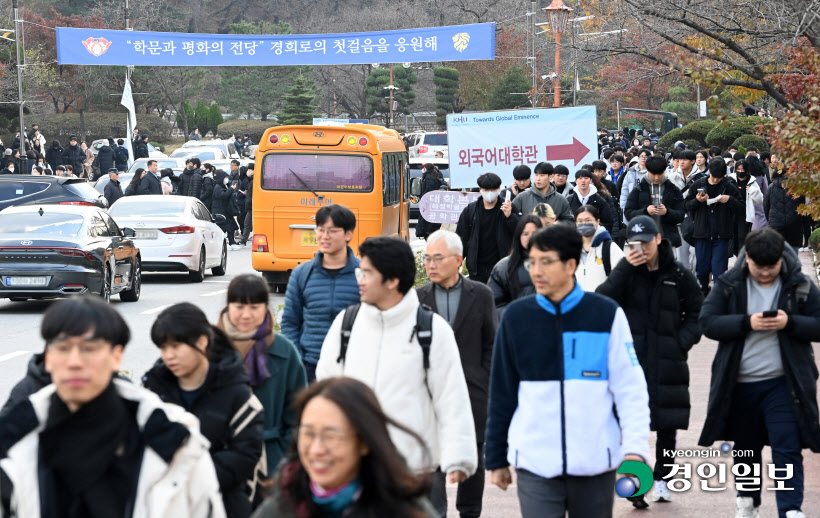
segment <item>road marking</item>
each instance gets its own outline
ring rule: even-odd
[[[224,290],[220,290],[213,292],[200,295],[203,297],[210,297],[219,295],[223,294],[227,292],[227,289],[222,289]]]
[[[0,362],[2,362],[16,358],[20,356],[32,354],[32,352],[30,351],[25,351],[19,350],[21,351],[17,351],[0,356]]]
[[[148,310],[144,311],[139,314],[143,315],[149,315],[157,313],[173,305],[174,304],[167,304]]]

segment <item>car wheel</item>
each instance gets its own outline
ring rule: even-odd
[[[101,290],[100,295],[106,303],[110,303],[111,295],[111,277],[108,267],[104,268],[102,276],[103,276]]]
[[[219,266],[211,269],[212,274],[215,276],[223,276],[226,274],[227,260],[227,246],[224,242],[221,254],[221,261]]]
[[[192,282],[197,283],[202,282],[205,276],[206,254],[204,246],[200,251],[199,258],[198,269],[189,271],[189,277]]]
[[[132,283],[130,288],[120,293],[120,299],[125,302],[136,302],[139,300],[141,292],[141,262],[139,258],[137,258],[134,265],[134,269],[132,279]]]

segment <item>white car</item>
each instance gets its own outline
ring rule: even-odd
[[[99,139],[94,141],[93,141],[90,147],[95,157],[98,153],[100,148],[105,145],[108,145],[108,139]],[[149,143],[148,145],[149,157],[154,159],[163,158],[167,157],[167,155],[159,150]],[[115,138],[115,144],[119,139]]]
[[[407,146],[409,158],[435,158],[437,152],[441,152],[444,158],[448,158],[448,141],[446,132],[442,132],[426,133],[420,132],[407,135],[408,142]]]
[[[220,148],[214,147],[203,147],[182,147],[177,149],[172,153],[170,158],[174,158],[182,161],[183,165],[186,160],[193,158],[198,158],[202,164],[209,163],[217,169],[221,169],[227,172],[230,170],[230,164],[232,159],[229,159]]]
[[[201,201],[193,197],[181,196],[145,195],[120,198],[108,211],[118,225],[135,229],[134,243],[141,249],[142,271],[179,272],[188,272],[192,282],[201,282],[209,268],[214,276],[224,276],[226,272],[228,246],[225,233],[215,223],[224,216],[213,217]]]
[[[185,142],[180,149],[188,149],[202,147],[214,147],[218,148],[224,153],[228,160],[232,159],[236,159],[240,160],[240,165],[246,165],[253,160],[254,154],[249,151],[249,154],[245,156],[240,156],[234,144],[234,140],[216,139],[211,139],[207,140],[193,140]],[[255,154],[256,145],[253,145],[252,150]]]

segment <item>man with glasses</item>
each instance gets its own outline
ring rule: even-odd
[[[323,343],[334,317],[348,306],[359,302],[359,290],[354,271],[361,263],[349,246],[354,234],[356,219],[352,211],[342,205],[329,205],[319,209],[316,214],[316,238],[319,250],[313,259],[297,267],[292,273],[288,283],[281,325],[282,333],[292,341],[301,355],[309,381],[313,382]]]
[[[177,406],[163,403],[155,394],[135,384],[114,378],[122,363],[123,350],[131,335],[123,318],[108,304],[97,297],[76,297],[54,304],[43,315],[41,334],[46,343],[44,365],[54,382],[12,406],[0,423],[0,516],[37,516],[102,517],[157,516],[224,517],[225,513],[214,468],[208,449],[208,442],[200,433],[197,419]]]
[[[612,516],[616,470],[623,461],[647,462],[649,455],[649,414],[646,382],[633,347],[632,338],[625,314],[611,299],[592,293],[585,293],[574,280],[583,245],[581,235],[570,225],[552,225],[535,233],[529,241],[527,266],[538,294],[512,302],[503,314],[494,345],[485,451],[487,469],[492,470],[492,483],[505,490],[512,482],[510,466],[516,466],[519,501],[523,518],[563,518],[568,510],[570,517],[608,518]]]
[[[477,518],[481,515],[484,486],[483,446],[487,412],[487,399],[493,343],[498,322],[493,293],[486,285],[464,278],[460,272],[463,260],[461,241],[457,234],[446,230],[438,230],[428,237],[423,262],[428,276],[431,282],[417,289],[420,303],[428,306],[445,319],[453,329],[467,383],[477,440],[478,466],[477,473],[458,486],[456,507],[462,518]],[[444,474],[439,471],[433,476],[432,504],[443,517],[446,513],[447,499]]]
[[[416,272],[415,258],[409,244],[399,238],[373,237],[365,240],[359,248],[361,260],[360,267],[356,270],[361,303],[351,315],[350,308],[336,317],[323,344],[316,372],[318,380],[339,376],[347,376],[360,380],[373,389],[386,415],[415,432],[424,440],[426,448],[420,448],[417,440],[410,435],[390,428],[391,438],[412,471],[421,474],[432,474],[438,469],[447,474],[450,483],[462,482],[475,473],[477,466],[476,437],[469,396],[458,348],[453,331],[444,318],[433,312],[428,331],[419,330],[420,313],[418,296],[413,288]],[[431,339],[426,355],[418,338],[423,331]],[[346,348],[342,348],[343,322],[348,322],[352,315],[354,320],[346,333]]]

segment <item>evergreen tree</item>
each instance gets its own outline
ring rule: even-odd
[[[195,118],[195,112],[189,101],[186,100],[182,111],[177,113],[176,123],[177,127],[190,133],[196,125]]]
[[[499,82],[493,90],[488,101],[488,109],[493,110],[504,110],[513,109],[527,104],[528,100],[527,92],[531,90],[532,86],[521,68],[517,67],[507,68]]]
[[[209,117],[210,109],[208,105],[201,101],[198,102],[194,111],[195,126],[199,128],[200,135],[204,138],[208,133],[212,129],[216,132],[216,128],[211,128],[209,125]]]
[[[313,80],[304,75],[298,77],[292,87],[289,94],[284,96],[285,104],[278,116],[279,123],[283,125],[311,125],[314,117],[318,117],[316,101],[316,90]]]
[[[387,120],[390,112],[389,101],[391,92],[387,88],[390,83],[390,68],[373,68],[368,77],[366,83],[367,104],[369,115],[380,114]],[[397,108],[393,110],[394,115],[411,113],[409,108],[414,102],[416,96],[411,86],[419,81],[413,69],[394,65],[393,72],[393,85],[397,88],[393,90],[393,99],[397,104]]]
[[[208,127],[214,132],[214,136],[216,136],[218,126],[224,122],[223,115],[222,117],[221,111],[217,103],[213,102],[209,108],[208,117]]]
[[[454,68],[436,67],[433,72],[434,77],[433,80],[436,87],[435,93],[436,107],[436,122],[440,129],[446,129],[446,115],[449,113],[454,113],[462,111],[457,98],[457,94],[459,86],[459,71]]]

